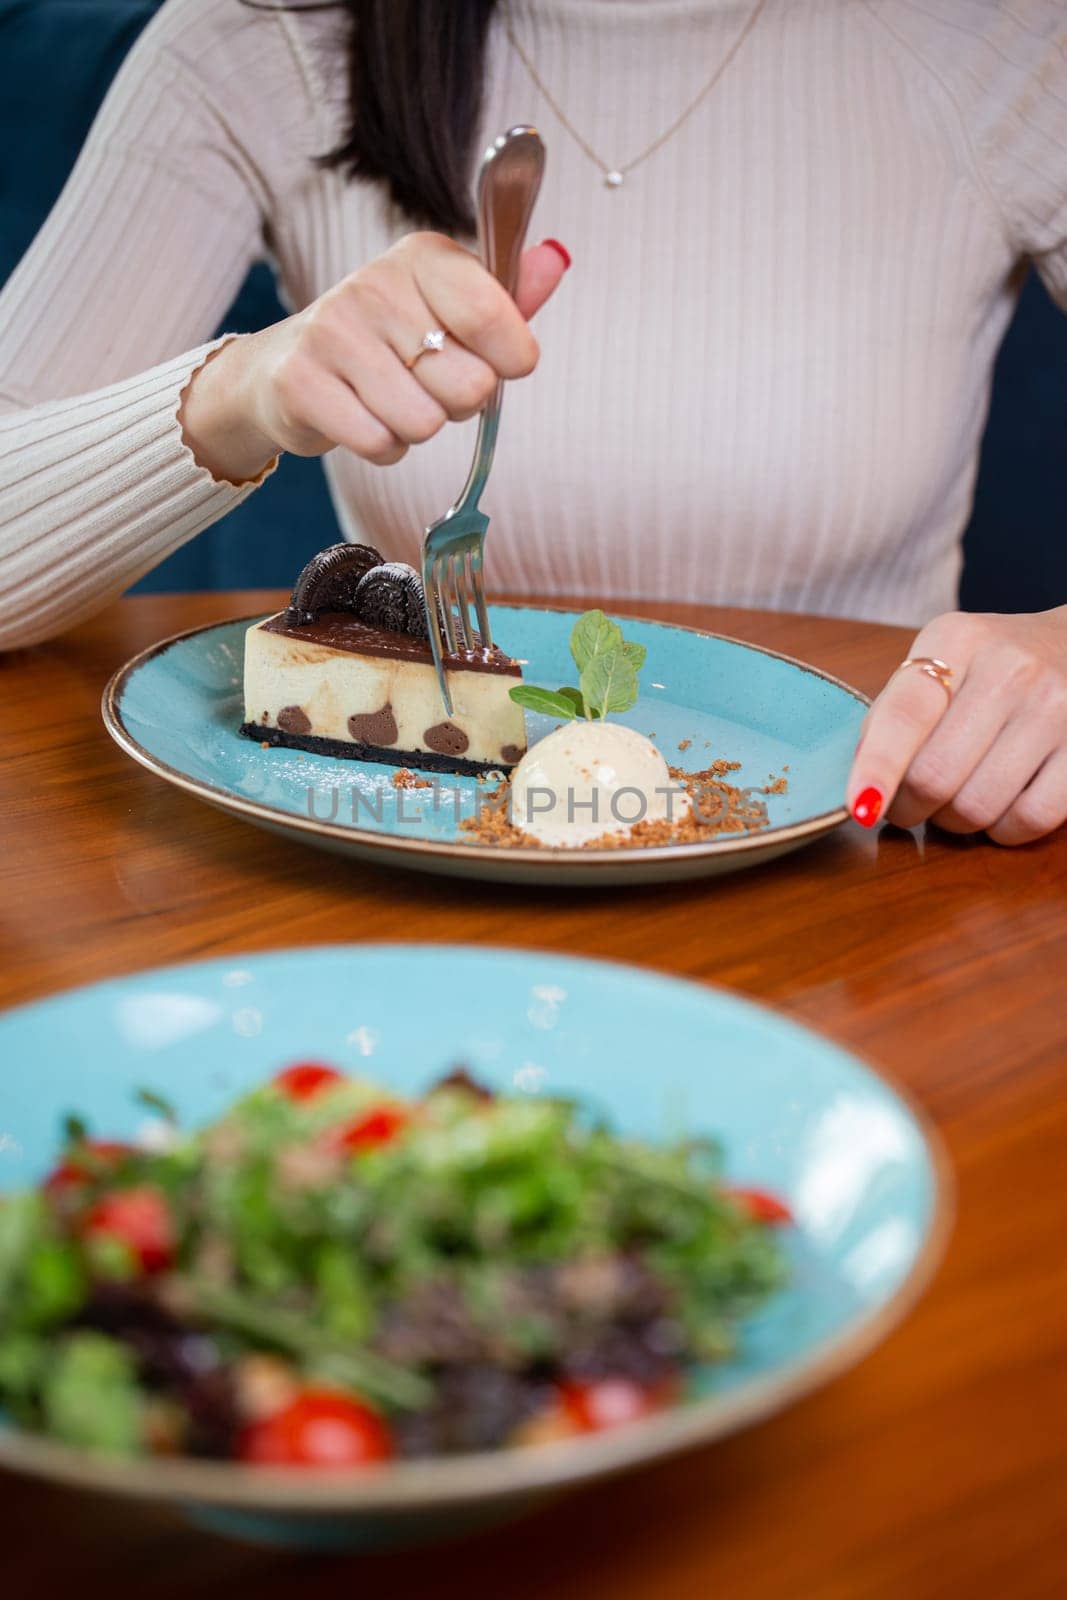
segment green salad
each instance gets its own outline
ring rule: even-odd
[[[658,1146],[620,1137],[581,1104],[560,1098],[492,1094],[460,1068],[413,1101],[314,1061],[288,1066],[206,1128],[186,1132],[159,1096],[143,1094],[165,1135],[147,1149],[103,1138],[69,1118],[61,1161],[40,1187],[0,1199],[0,1410],[15,1424],[81,1447],[131,1455],[184,1454],[284,1466],[334,1467],[532,1443],[627,1422],[680,1399],[689,1369],[731,1354],[741,1320],[784,1281],[779,1230],[790,1214],[773,1195],[724,1185],[714,1144],[691,1139]]]

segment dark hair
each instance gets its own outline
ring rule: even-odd
[[[344,10],[348,19],[347,59],[348,107],[343,142],[321,157],[322,164],[356,178],[383,182],[392,200],[414,220],[449,233],[474,231],[472,194],[474,146],[482,106],[488,29],[496,0],[310,0],[243,0],[257,9]]]

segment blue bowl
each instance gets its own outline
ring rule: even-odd
[[[62,1114],[77,1110],[98,1136],[137,1137],[147,1116],[134,1091],[147,1085],[166,1093],[188,1125],[209,1121],[237,1095],[295,1058],[318,1057],[416,1093],[459,1060],[498,1088],[529,1094],[577,1092],[605,1108],[620,1131],[657,1141],[684,1127],[722,1138],[730,1180],[769,1188],[786,1198],[798,1222],[786,1235],[792,1281],[745,1328],[736,1359],[697,1372],[690,1399],[665,1412],[611,1432],[508,1451],[324,1475],[188,1460],[122,1461],[84,1453],[0,1425],[0,1461],[12,1468],[91,1488],[184,1505],[201,1521],[243,1535],[310,1546],[411,1543],[498,1519],[563,1489],[715,1438],[765,1416],[852,1364],[887,1333],[930,1277],[948,1227],[943,1163],[919,1117],[889,1086],[845,1052],[775,1014],[721,992],[631,968],[544,953],[396,944],[281,951],[150,971],[64,994],[1,1016],[0,1193],[40,1180],[55,1160]]]
[[[846,820],[845,788],[867,701],[856,690],[802,662],[723,636],[647,621],[625,620],[625,633],[647,648],[640,701],[618,720],[651,735],[669,760],[697,772],[719,757],[742,763],[730,780],[741,786],[765,786],[769,776],[787,775],[787,789],[767,796],[769,827],[757,833],[727,833],[689,844],[578,850],[498,847],[475,842],[458,824],[474,815],[481,791],[475,779],[446,777],[427,790],[396,790],[390,767],[261,745],[240,736],[244,634],[255,617],[201,628],[153,646],[118,671],[103,695],[104,725],[125,751],[155,774],[209,803],[293,840],[380,862],[458,876],[574,887],[671,881],[727,872],[781,855],[828,832]],[[522,661],[527,681],[557,686],[575,675],[568,647],[576,612],[512,606],[491,607],[494,635]],[[531,742],[557,726],[551,718],[531,713],[527,720]]]

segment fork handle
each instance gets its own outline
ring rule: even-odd
[[[479,252],[484,265],[513,297],[516,288],[521,257],[532,212],[541,186],[545,157],[544,144],[534,127],[520,124],[495,140],[485,154],[479,174],[477,199]],[[450,514],[477,508],[487,480],[495,449],[504,384],[501,379],[480,415],[473,463],[466,483]]]

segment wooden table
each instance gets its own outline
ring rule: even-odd
[[[266,608],[276,597],[244,594],[130,599],[57,643],[0,658],[0,808],[4,845],[0,897],[0,1005],[160,962],[342,938],[500,941],[619,958],[734,987],[815,1026],[897,1076],[941,1126],[959,1176],[959,1218],[946,1262],[932,1290],[900,1331],[852,1374],[765,1425],[691,1456],[585,1492],[517,1526],[443,1550],[355,1558],[278,1555],[196,1534],[171,1517],[4,1478],[0,1484],[0,1594],[54,1596],[70,1580],[116,1600],[333,1598],[346,1592],[437,1600],[818,1600],[1021,1600],[1067,1593],[1067,995],[1067,833],[1019,852],[943,836],[847,828],[796,855],[732,877],[638,892],[530,892],[394,873],[293,846],[197,803],[131,764],[106,737],[97,710],[104,680],[127,656],[161,636],[198,623]],[[905,652],[902,629],[683,606],[620,608],[714,628],[797,654],[873,692]]]

